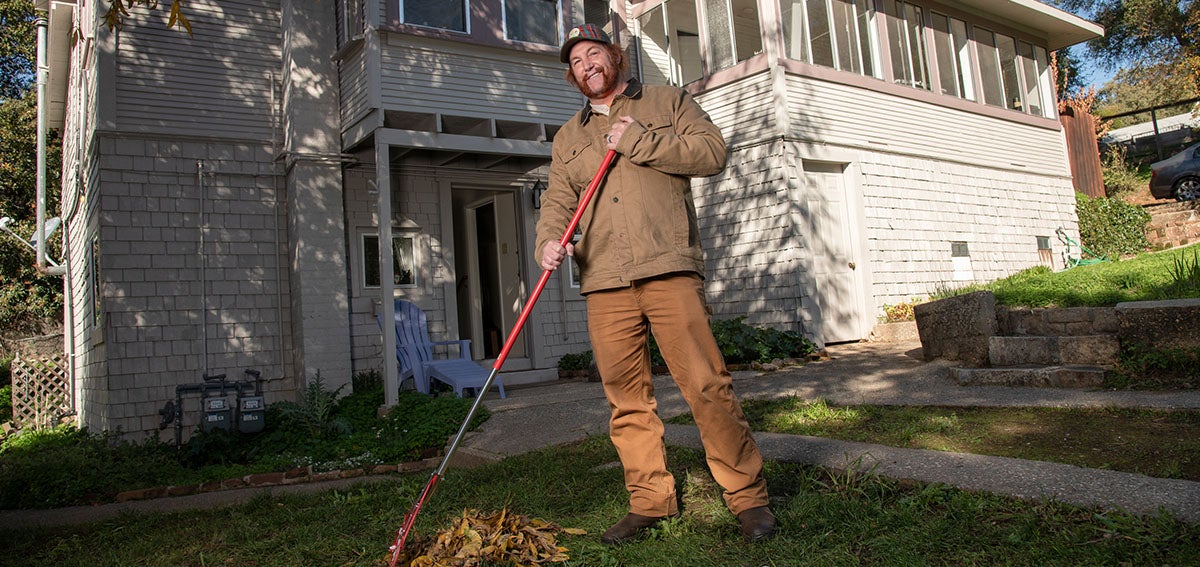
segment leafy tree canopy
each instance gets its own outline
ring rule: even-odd
[[[0,101],[20,97],[35,81],[34,69],[36,61],[35,23],[36,18],[31,0],[0,0]]]
[[[1113,82],[1134,80],[1145,90],[1158,90],[1157,94],[1140,93],[1138,97],[1163,101],[1172,96],[1195,97],[1200,90],[1200,0],[1055,0],[1057,6],[1093,20],[1105,28],[1105,35],[1087,43],[1088,54],[1102,67],[1110,70],[1122,68],[1129,70],[1126,75],[1115,78]]]

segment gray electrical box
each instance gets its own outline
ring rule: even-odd
[[[230,431],[232,424],[232,410],[226,398],[204,398],[204,413],[201,425],[202,430],[206,432],[217,430]]]
[[[260,396],[251,396],[239,398],[238,427],[238,431],[245,433],[259,433],[265,428],[265,407],[264,398]]]

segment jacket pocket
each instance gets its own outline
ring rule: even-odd
[[[563,153],[561,158],[572,184],[577,187],[585,184],[589,181],[591,176],[587,171],[587,164],[588,160],[582,158],[592,153],[592,147],[594,144],[589,140],[581,140],[566,148]]]

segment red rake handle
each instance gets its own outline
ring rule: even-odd
[[[544,270],[538,282],[529,297],[493,365],[493,369],[483,386],[477,390],[475,400],[437,469],[433,473],[414,505],[406,515],[392,547],[389,567],[395,567],[408,536],[425,501],[432,493],[450,460],[456,451],[485,394],[491,386],[525,324],[538,298],[546,285],[553,270]],[[564,247],[570,242],[585,210],[599,187],[616,156],[615,150],[608,150],[596,173],[579,202],[578,207],[559,242]]]
[[[603,180],[611,164],[616,156],[615,150],[608,150],[600,166],[579,202],[577,209],[559,242],[560,246],[566,246],[571,240],[584,212]],[[538,282],[531,293],[493,366],[494,370],[499,370],[503,365],[519,334],[554,270],[544,270]]]

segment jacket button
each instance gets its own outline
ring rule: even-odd
[[[619,202],[619,198],[617,197],[613,197],[612,201],[615,203]]]

